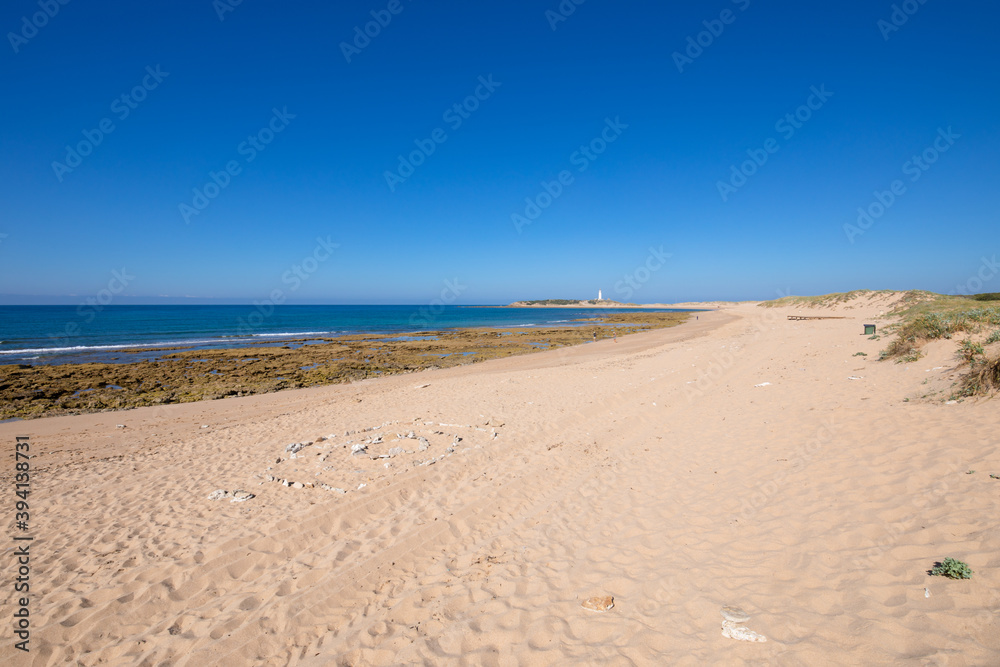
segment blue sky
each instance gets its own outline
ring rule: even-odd
[[[114,285],[119,303],[201,300],[244,302],[279,291],[292,303],[427,303],[458,282],[456,303],[502,303],[521,298],[603,296],[640,302],[759,298],[871,288],[965,290],[1000,249],[996,182],[1000,169],[999,47],[994,35],[1000,11],[993,3],[953,1],[802,3],[746,0],[681,3],[603,1],[434,3],[417,0],[278,3],[258,0],[107,2],[13,0],[0,13],[4,130],[0,139],[0,301],[10,303],[74,302]],[[1000,273],[995,272],[977,291],[1000,291]],[[859,208],[875,214],[858,226]]]

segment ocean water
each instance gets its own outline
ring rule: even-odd
[[[202,305],[120,306],[91,306],[0,306],[0,364],[34,364],[137,361],[162,355],[151,348],[178,347],[185,349],[235,348],[264,343],[278,345],[292,339],[318,340],[325,337],[362,333],[409,334],[446,329],[477,327],[528,327],[581,325],[573,320],[598,316],[612,312],[651,312],[647,309],[508,308],[492,306],[426,306],[290,305],[257,307],[252,305]],[[151,349],[145,354],[121,353],[125,349]]]

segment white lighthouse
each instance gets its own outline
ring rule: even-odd
[[[599,288],[598,301],[603,300],[602,297],[602,292]]]

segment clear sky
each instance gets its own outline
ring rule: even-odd
[[[293,303],[393,303],[502,303],[521,298],[617,298],[640,302],[772,298],[780,293],[815,294],[861,288],[1000,291],[1000,267],[988,268],[1000,250],[997,197],[1000,171],[1000,9],[995,3],[945,0],[802,2],[719,0],[680,3],[592,0],[437,2],[422,0],[344,0],[339,2],[11,0],[0,11],[3,132],[0,147],[0,299],[5,303],[72,303],[110,288],[119,303],[212,299],[236,302],[265,298],[276,290]]]

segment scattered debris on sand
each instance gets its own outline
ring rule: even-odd
[[[722,636],[736,640],[752,642],[767,642],[766,637],[741,625],[750,619],[749,614],[740,608],[732,606],[726,606],[721,609],[721,613],[723,617],[722,628]]]
[[[586,609],[597,612],[604,612],[608,611],[614,607],[614,600],[612,596],[594,596],[583,601],[581,606]]]
[[[430,421],[417,417],[408,422],[388,421],[378,425],[344,430],[342,438],[335,435],[321,436],[284,445],[282,455],[269,459],[266,470],[255,477],[258,484],[275,483],[290,489],[316,489],[345,495],[352,487],[357,489],[416,467],[434,465],[450,456],[496,443],[504,422],[494,417],[481,416],[483,426]],[[416,455],[426,452],[437,452],[430,458]]]
[[[255,498],[255,494],[250,493],[241,489],[234,490],[230,493],[229,491],[223,489],[219,489],[212,492],[207,498],[210,500],[220,500],[229,498],[231,502],[243,502]]]

